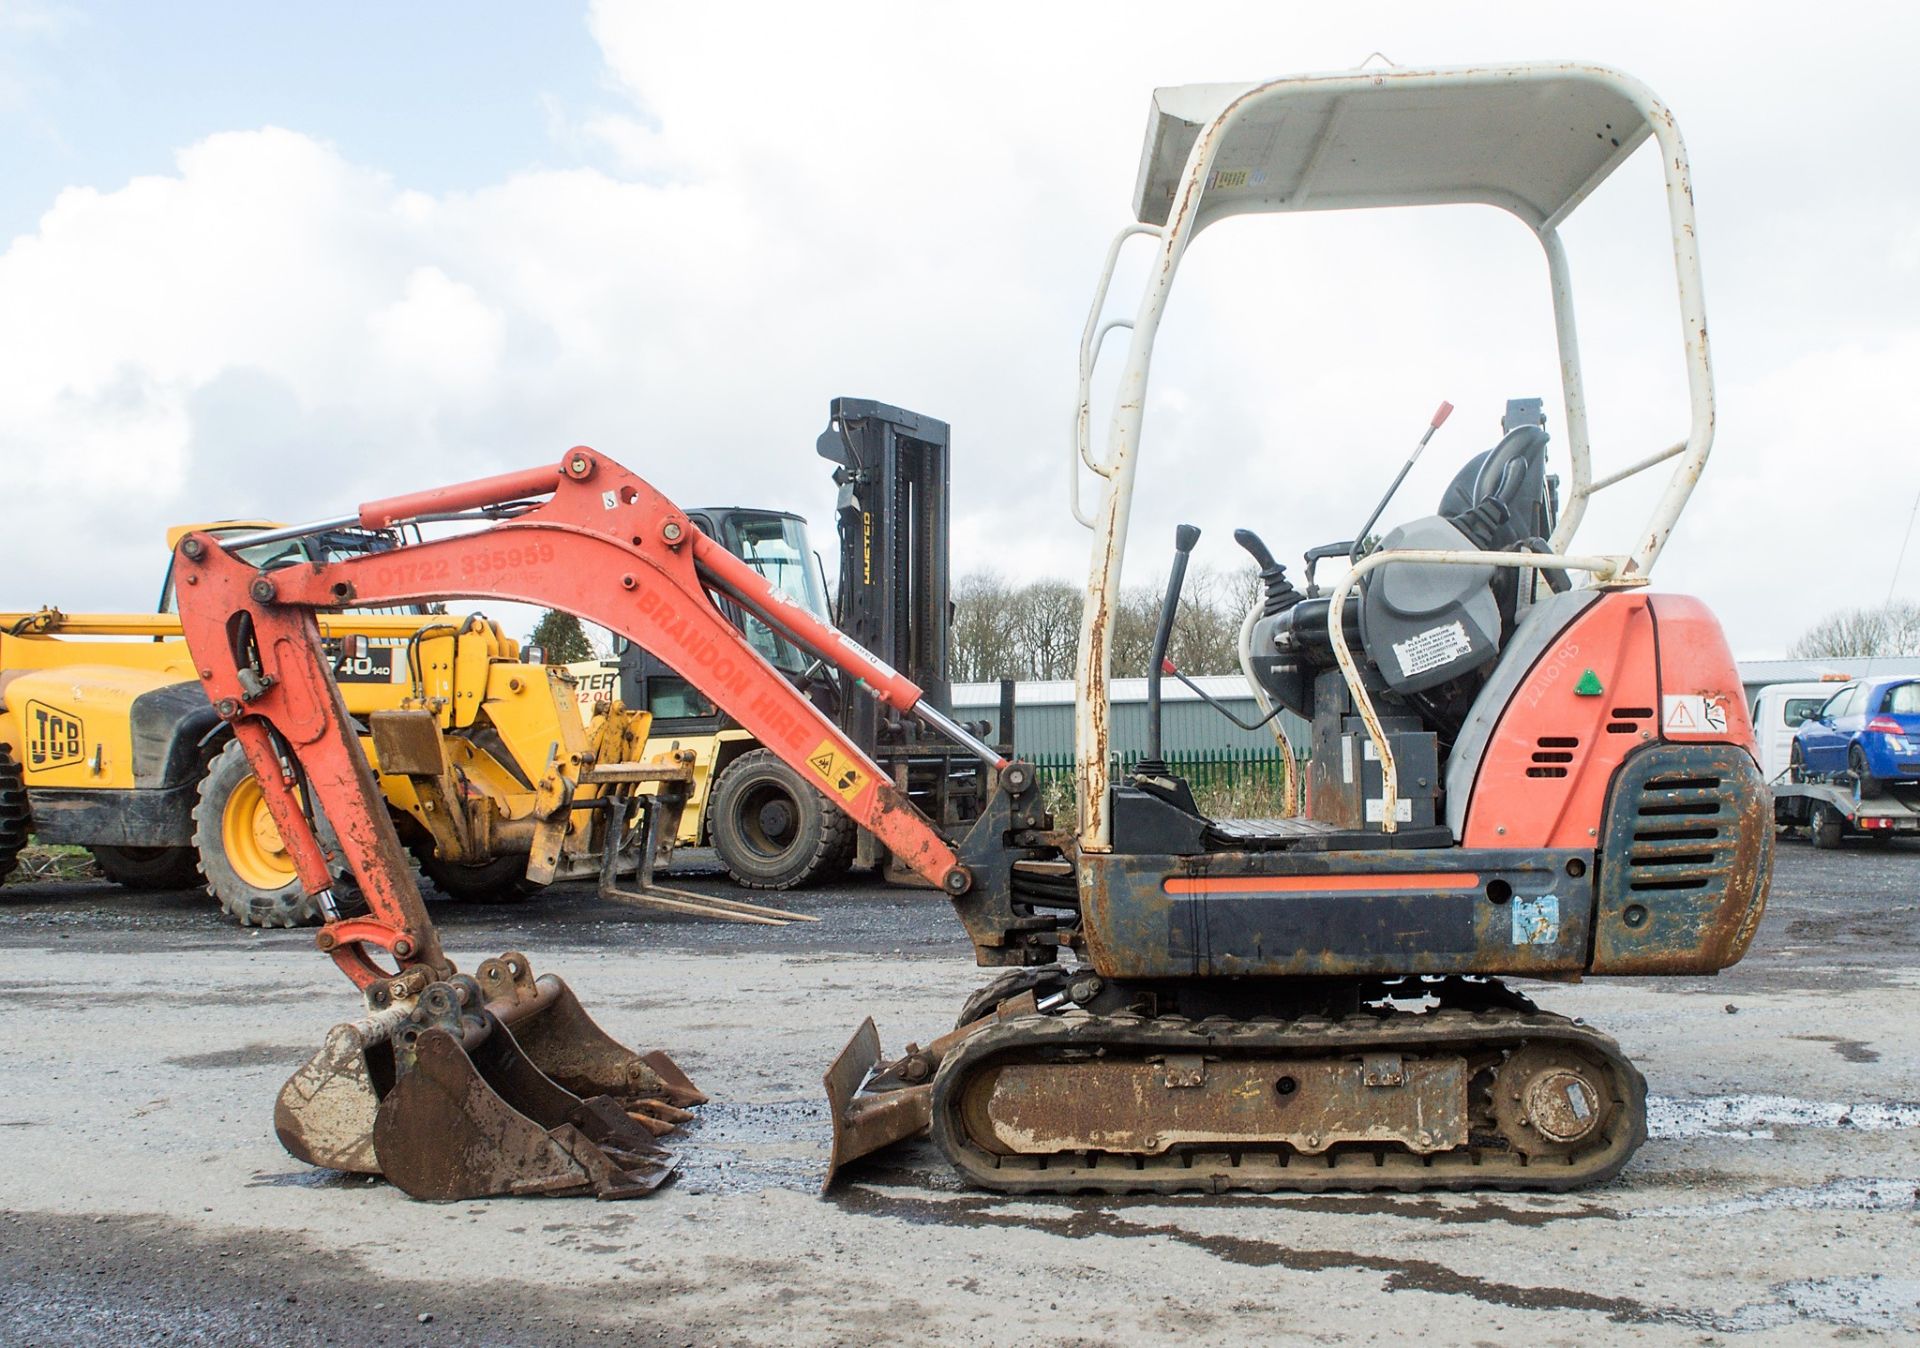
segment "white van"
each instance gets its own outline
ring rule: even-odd
[[[1765,686],[1757,694],[1751,708],[1759,765],[1764,779],[1771,783],[1785,780],[1795,730],[1848,682],[1844,678],[1821,681],[1782,683]]]

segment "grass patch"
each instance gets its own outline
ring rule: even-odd
[[[18,853],[15,869],[4,882],[9,885],[48,882],[69,882],[99,878],[100,872],[90,852],[83,847],[64,845],[47,845],[30,843]]]

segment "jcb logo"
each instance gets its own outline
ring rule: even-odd
[[[84,728],[79,718],[63,711],[34,701],[26,703],[26,753],[29,767],[37,769],[56,767],[81,760],[83,756]]]

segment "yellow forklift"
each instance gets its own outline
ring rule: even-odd
[[[749,507],[700,507],[686,512],[694,526],[751,566],[791,604],[833,626],[913,681],[944,714],[952,711],[948,659],[951,606],[948,548],[950,429],[942,421],[873,400],[835,398],[817,452],[835,465],[839,573],[830,603],[824,565],[810,543],[804,519],[792,513]],[[888,880],[920,884],[912,872],[892,862],[882,845],[677,671],[642,648],[616,637],[620,702],[652,715],[648,759],[690,754],[694,780],[677,841],[686,846],[710,845],[737,884],[777,891],[831,881],[852,869],[884,866]],[[721,605],[757,652],[786,676],[900,786],[923,812],[955,837],[979,814],[983,786],[978,758],[929,733],[922,724],[856,692],[851,680],[736,604],[722,598]],[[1000,739],[1011,739],[1011,710],[1003,707]],[[990,730],[983,722],[969,728],[984,737]]]

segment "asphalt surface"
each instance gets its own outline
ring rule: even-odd
[[[416,1205],[384,1185],[306,1168],[282,1153],[269,1127],[273,1092],[355,999],[302,932],[246,933],[225,924],[204,895],[134,895],[103,884],[12,886],[0,897],[0,1343],[870,1343],[1393,1342],[1570,1344],[1622,1339],[1668,1344],[1920,1341],[1920,846],[1855,844],[1833,853],[1783,843],[1769,911],[1748,960],[1719,978],[1603,981],[1528,991],[1615,1034],[1650,1079],[1652,1138],[1617,1181],[1573,1195],[1006,1199],[964,1190],[929,1144],[909,1144],[870,1162],[828,1200],[817,1197],[829,1131],[818,1076],[863,1014],[874,1014],[888,1049],[946,1028],[962,995],[980,981],[956,922],[937,896],[872,884],[781,898],[820,923],[754,929],[633,913],[571,886],[516,906],[432,905],[448,949],[464,963],[510,948],[567,977],[603,1026],[635,1047],[666,1047],[715,1099],[677,1146],[681,1175],[651,1199],[618,1205],[571,1199]]]

